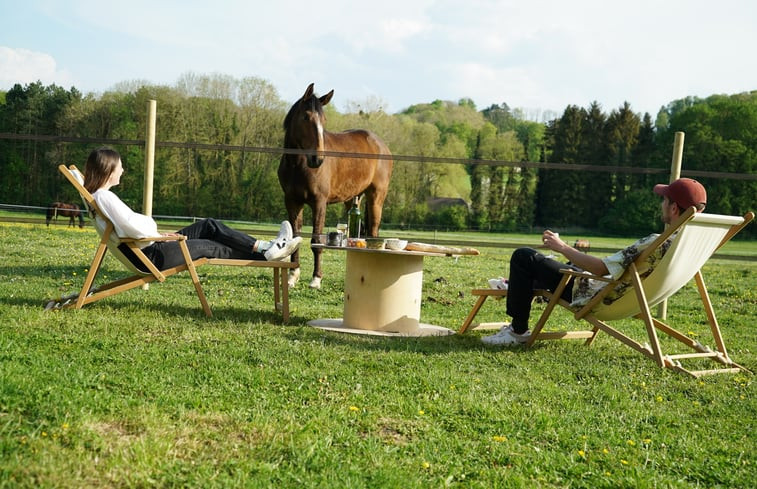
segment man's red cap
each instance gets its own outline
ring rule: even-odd
[[[655,185],[654,192],[660,196],[667,197],[670,201],[674,202],[679,206],[685,209],[692,206],[696,206],[700,204],[706,204],[707,200],[706,190],[702,184],[695,180],[687,178],[680,178],[668,185],[662,184]]]

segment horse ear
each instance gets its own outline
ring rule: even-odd
[[[334,92],[333,88],[330,92],[323,96],[319,99],[322,105],[327,105],[330,101],[333,96]]]
[[[314,87],[314,83],[311,83],[307,88],[303,96],[302,95],[302,100],[304,100],[308,99],[313,95]]]

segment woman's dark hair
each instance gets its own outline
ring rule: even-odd
[[[93,193],[105,184],[115,169],[120,159],[119,153],[111,148],[107,147],[102,147],[92,151],[89,156],[86,163],[84,173],[84,187],[91,193]]]

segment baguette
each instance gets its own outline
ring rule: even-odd
[[[480,255],[479,251],[477,249],[468,247],[457,247],[431,244],[416,242],[412,242],[407,244],[404,250],[411,251],[438,253],[448,255]]]

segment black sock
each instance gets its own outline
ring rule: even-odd
[[[521,334],[525,333],[528,329],[528,325],[527,321],[521,321],[513,319],[511,326],[513,330],[516,334]]]

